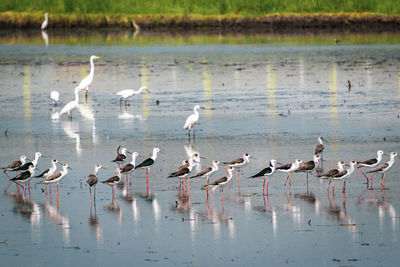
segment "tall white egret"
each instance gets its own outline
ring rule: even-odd
[[[128,89],[122,90],[117,93],[118,96],[120,96],[120,105],[123,100],[125,100],[125,104],[127,104],[127,99],[132,96],[135,95],[139,94],[144,90],[148,92],[149,93],[151,93],[146,86],[142,86],[144,87],[140,87],[139,90],[135,91],[132,89]]]
[[[94,67],[94,60],[96,59],[100,59],[100,57],[93,55],[90,58],[90,63],[91,67],[90,72],[88,76],[82,80],[78,86],[78,87],[80,90],[84,90],[86,91],[85,96],[87,97],[89,87],[93,81],[95,68]]]
[[[54,90],[55,91],[51,91],[50,96],[51,99],[54,105],[56,106],[60,96],[59,92]]]
[[[45,13],[45,19],[42,24],[41,26],[41,30],[45,30],[47,28],[48,24],[48,13]]]
[[[183,127],[185,130],[189,130],[188,134],[189,140],[190,142],[190,133],[191,129],[195,126],[198,121],[199,117],[199,115],[198,111],[201,107],[199,105],[195,105],[193,110],[194,112],[194,114],[192,114],[187,118],[185,123]],[[193,138],[195,138],[195,133],[194,131]]]
[[[71,101],[64,106],[60,112],[60,116],[64,115],[65,114],[69,115],[72,120],[72,116],[71,113],[74,109],[78,107],[79,103],[79,93],[81,89],[78,87],[74,88],[75,100]]]

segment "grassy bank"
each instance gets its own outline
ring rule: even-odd
[[[113,14],[115,15],[97,14],[51,14],[49,18],[49,28],[67,29],[70,28],[119,28],[132,29],[134,23],[138,24],[141,29],[162,30],[166,29],[179,30],[223,30],[267,32],[281,31],[312,30],[351,30],[360,32],[365,31],[400,31],[400,16],[365,13],[311,14],[272,14],[261,16],[248,17],[237,15],[143,15]],[[0,28],[6,29],[15,28],[28,28],[39,29],[43,19],[43,12],[4,12],[0,14]]]
[[[261,16],[272,13],[294,13],[298,14],[309,13],[347,13],[352,12],[359,13],[368,12],[392,15],[400,15],[400,0],[195,0],[98,0],[2,0],[0,3],[0,12],[10,11],[21,12],[45,12],[61,14],[133,14],[149,15],[158,14],[183,15],[193,14],[202,15],[230,15],[253,16]]]

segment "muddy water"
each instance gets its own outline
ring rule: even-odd
[[[322,266],[389,266],[398,261],[399,231],[399,169],[396,163],[388,174],[384,191],[375,175],[372,191],[366,189],[365,179],[357,170],[346,185],[346,194],[342,193],[342,183],[337,182],[335,194],[325,192],[327,183],[310,176],[308,186],[304,174],[293,174],[293,191],[283,188],[284,174],[277,174],[270,180],[268,197],[262,197],[262,180],[251,180],[247,177],[262,169],[272,157],[285,164],[297,158],[311,160],[318,135],[326,138],[323,169],[328,170],[335,167],[337,161],[363,160],[375,157],[377,149],[399,152],[400,77],[399,72],[400,46],[377,41],[365,45],[346,36],[321,36],[308,39],[271,36],[261,38],[247,37],[251,42],[224,36],[211,45],[204,45],[199,37],[178,37],[175,44],[169,35],[167,45],[163,45],[164,38],[146,40],[138,44],[134,42],[110,43],[107,38],[76,36],[73,43],[62,39],[52,45],[50,34],[49,46],[29,35],[11,44],[3,43],[0,47],[0,95],[1,115],[0,160],[2,167],[25,153],[30,159],[37,150],[48,156],[39,160],[38,169],[43,170],[50,166],[50,157],[69,164],[72,169],[60,184],[58,198],[53,185],[52,194],[42,192],[43,185],[32,185],[30,196],[19,194],[14,184],[1,195],[1,213],[0,255],[7,265],[135,264],[146,265],[191,265],[195,266],[264,264],[283,265],[288,264]],[[213,159],[226,161],[239,157],[246,151],[255,157],[240,173],[239,184],[235,171],[232,186],[224,190],[224,197],[221,203],[219,189],[214,192],[214,202],[200,189],[205,179],[191,180],[190,201],[177,193],[178,180],[165,178],[194,150],[203,155],[202,167],[207,167]],[[99,163],[108,169],[99,171],[99,181],[112,176],[115,166],[111,162],[120,144],[146,158],[155,146],[162,151],[150,173],[149,186],[152,194],[147,197],[144,169],[133,172],[133,185],[117,188],[116,201],[112,201],[111,188],[98,183],[95,201],[91,208],[86,176],[92,172],[94,164]],[[86,101],[81,93],[80,109],[74,112],[72,120],[64,118],[53,120],[52,115],[73,98],[73,89],[89,71],[88,58],[93,54],[103,57],[96,62],[95,78]],[[189,144],[183,124],[195,104],[203,105],[196,131],[196,139]],[[115,92],[128,88],[137,89],[146,85],[152,93],[137,95],[121,106]],[[61,93],[61,103],[53,107],[49,97],[51,89]],[[9,182],[4,174],[0,186],[5,189]],[[387,34],[373,40],[391,39]],[[220,170],[211,181],[225,174]]]

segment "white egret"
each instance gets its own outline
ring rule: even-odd
[[[45,19],[42,24],[41,26],[41,30],[45,30],[47,28],[48,24],[48,13],[45,13]]]
[[[88,76],[82,80],[78,86],[78,87],[80,90],[84,90],[86,91],[85,96],[87,97],[89,87],[93,81],[94,75],[94,60],[96,59],[100,59],[100,57],[93,55],[90,58],[90,63],[91,67],[90,72]]]
[[[78,107],[79,103],[79,93],[81,89],[78,87],[77,86],[74,90],[75,98],[76,99],[68,103],[64,106],[60,112],[60,116],[65,115],[63,114],[68,114],[72,120],[72,116],[71,113],[74,109]]]
[[[120,105],[122,101],[125,100],[125,104],[127,104],[127,99],[132,96],[135,95],[139,94],[144,90],[148,92],[149,93],[151,93],[146,86],[142,86],[144,87],[140,87],[139,90],[135,91],[132,89],[128,89],[122,90],[117,93],[117,95],[121,97],[120,100]]]
[[[201,108],[199,105],[195,105],[193,110],[194,112],[194,114],[192,114],[187,118],[185,123],[183,127],[185,130],[189,130],[188,135],[190,141],[190,131],[195,125],[198,122],[199,116],[198,110]],[[195,138],[195,132],[193,135],[193,138]]]
[[[51,99],[54,105],[57,105],[57,103],[59,100],[60,95],[58,91],[51,91],[50,96]]]

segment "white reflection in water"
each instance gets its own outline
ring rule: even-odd
[[[96,206],[94,203],[94,214],[92,214],[92,210],[90,211],[90,215],[88,221],[89,225],[95,232],[96,240],[98,248],[102,248],[103,246],[103,231],[99,223],[99,219],[97,215],[96,214]]]
[[[157,199],[155,198],[153,198],[152,202],[152,206],[154,215],[154,219],[156,223],[160,221],[161,217],[161,210]]]
[[[48,47],[49,43],[49,37],[47,31],[43,30],[41,31],[41,35],[45,43],[45,46]]]
[[[66,120],[67,121],[62,121],[61,125],[64,132],[70,139],[74,139],[75,141],[75,145],[76,151],[78,158],[81,154],[82,150],[80,142],[79,126],[78,122],[74,121]]]
[[[189,161],[191,159],[194,153],[197,153],[200,157],[200,153],[198,149],[198,148],[191,144],[186,144],[183,146]],[[200,172],[202,169],[200,161],[198,164],[197,162],[195,169],[196,169],[196,173]]]
[[[140,221],[140,213],[139,208],[138,208],[136,199],[135,198],[132,202],[131,207],[132,205],[132,210],[133,220],[136,224],[137,223]]]
[[[112,200],[112,202],[104,208],[109,211],[116,214],[118,219],[118,222],[121,226],[122,222],[122,210],[120,206],[117,202],[118,201]]]
[[[62,227],[63,235],[63,240],[66,246],[70,244],[70,230],[69,219],[66,217],[61,215],[58,208],[50,203],[51,202],[46,201],[45,208],[46,215],[54,225],[58,225],[58,226]]]
[[[277,233],[278,219],[278,215],[275,209],[273,208],[271,213],[272,215],[272,219],[271,217],[272,223],[273,235],[275,239],[277,237]]]
[[[248,219],[251,215],[251,209],[252,205],[251,202],[251,198],[249,197],[245,197],[244,200],[244,208],[246,215],[246,216]]]
[[[195,234],[197,229],[198,223],[198,213],[193,209],[189,209],[189,221],[191,232],[191,238],[192,242],[195,241]]]

